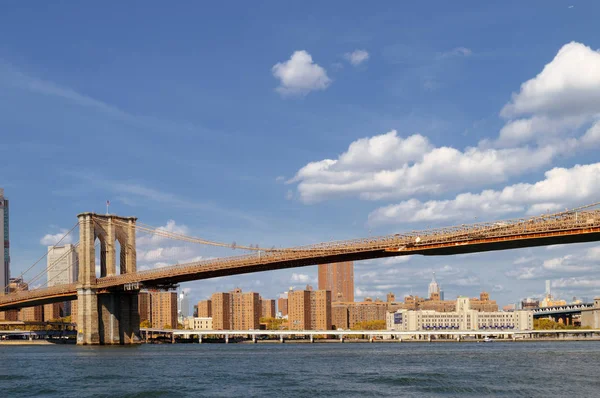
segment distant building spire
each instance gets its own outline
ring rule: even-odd
[[[429,284],[428,295],[430,299],[432,296],[432,294],[439,294],[441,289],[440,288],[440,287],[436,280],[435,276],[435,272],[433,272],[433,275],[431,283]]]

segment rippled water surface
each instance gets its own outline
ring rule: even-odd
[[[46,396],[51,397],[158,397],[245,396],[352,397],[400,396],[417,397],[440,396],[513,396],[535,397],[550,396],[593,397],[600,396],[600,379],[596,376],[600,367],[600,342],[520,343],[495,343],[489,344],[480,343],[298,344],[214,344],[146,345],[135,347],[20,346],[0,346],[0,397]]]

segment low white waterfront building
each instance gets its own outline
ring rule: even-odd
[[[455,312],[438,312],[431,310],[420,310],[416,311],[403,309],[388,313],[386,318],[387,330],[396,331],[416,331],[453,330],[461,331],[482,330],[533,330],[533,312],[524,310],[509,312],[479,312],[470,308],[469,297],[458,297]]]
[[[195,330],[212,330],[213,326],[212,317],[190,317],[190,327],[188,328]]]

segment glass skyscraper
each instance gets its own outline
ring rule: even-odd
[[[3,250],[2,252],[3,256],[2,262],[0,264],[0,293],[4,293],[8,291],[7,286],[9,282],[10,258],[9,229],[9,201],[4,196],[4,189],[0,187],[0,219],[1,223],[0,234],[0,243]]]

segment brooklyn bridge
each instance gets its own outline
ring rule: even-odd
[[[212,246],[231,247],[231,244],[217,242],[172,232],[139,223],[135,217],[125,217],[109,214],[83,213],[78,215],[78,221],[71,231],[79,229],[79,242],[72,247],[78,252],[79,264],[78,279],[76,283],[16,292],[0,296],[0,311],[77,299],[78,310],[77,314],[78,344],[133,344],[139,341],[138,291],[142,288],[168,288],[187,281],[353,260],[360,260],[420,254],[428,256],[461,254],[549,245],[600,241],[600,210],[597,203],[571,210],[526,218],[462,225],[382,236],[321,243],[307,246],[284,248],[263,248],[255,246],[236,246],[251,253],[245,255],[226,257],[174,265],[138,272],[136,258],[136,236],[141,233],[148,233],[159,237]],[[95,254],[99,245],[99,256]],[[116,251],[119,246],[118,261]]]

